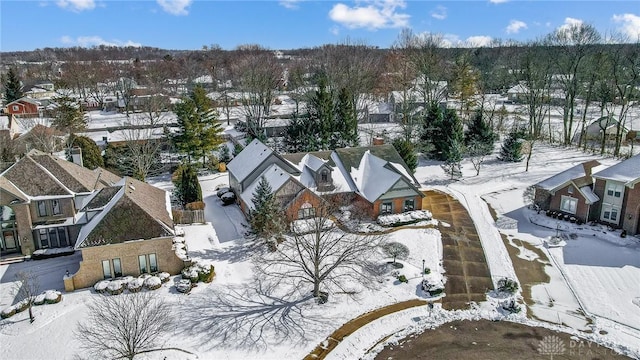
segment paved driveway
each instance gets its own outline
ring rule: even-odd
[[[215,188],[219,186],[228,186],[228,175],[226,173],[206,179],[201,179],[200,181],[203,191],[203,200],[206,204],[204,212],[205,221],[210,222],[214,228],[221,243],[241,238],[247,230],[245,217],[240,209],[237,205],[231,205],[223,206],[221,200],[217,197]]]

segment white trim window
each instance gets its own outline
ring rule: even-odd
[[[562,195],[561,199],[560,210],[567,213],[576,214],[577,209],[577,205],[578,199],[576,198],[571,197],[563,195]]]
[[[385,201],[380,204],[380,214],[391,214],[393,211],[393,202],[389,201]]]
[[[601,220],[616,224],[620,223],[619,222],[620,208],[616,206],[609,204],[603,204],[602,208],[601,219]]]
[[[616,198],[620,198],[624,192],[624,185],[608,182],[607,185],[606,195],[611,196]]]

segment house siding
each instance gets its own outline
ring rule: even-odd
[[[38,105],[29,103],[21,101],[17,101],[17,102],[6,105],[6,112],[10,114],[17,115],[38,115]],[[14,109],[14,106],[18,106],[17,110]]]
[[[406,199],[413,198],[414,200],[414,210],[422,210],[422,196],[408,196],[406,197],[402,197],[390,199],[380,199],[375,201],[371,209],[371,213],[373,218],[377,218],[380,214],[380,207],[383,202],[391,201],[393,205],[392,206],[392,213],[396,214],[404,212],[404,202]]]
[[[303,204],[307,203],[311,205],[312,207],[317,209],[321,206],[322,200],[319,196],[307,189],[305,189],[289,204],[285,211],[286,216],[288,221],[298,220],[298,212],[301,208]]]
[[[31,229],[31,221],[32,223],[31,213],[29,208],[29,204],[17,204],[11,206],[14,212],[17,229],[17,233],[20,244],[21,253],[24,255],[30,255],[36,250],[33,235]]]
[[[121,262],[123,276],[139,276],[140,272],[138,262],[138,255],[156,254],[158,267],[158,272],[167,272],[172,275],[176,275],[184,268],[185,264],[175,253],[171,237],[164,237],[154,239],[126,242],[124,243],[85,248],[81,250],[83,259],[80,263],[80,267],[78,271],[65,281],[65,287],[70,282],[74,288],[68,290],[80,289],[92,286],[99,281],[104,279],[102,265],[102,260],[111,260],[115,258],[119,258]]]
[[[640,188],[640,184],[637,184],[632,188],[625,187],[625,197],[622,210],[621,212],[623,217],[623,229],[627,231],[627,233],[631,235],[640,234]]]

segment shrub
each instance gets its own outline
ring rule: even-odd
[[[42,293],[37,296],[36,296],[34,300],[33,305],[39,306],[45,304],[45,293]]]
[[[428,279],[424,279],[421,284],[421,287],[424,292],[429,296],[436,296],[441,294],[444,290],[444,289],[441,284],[431,283]]]
[[[156,275],[159,277],[162,283],[168,282],[170,278],[170,274],[166,272],[160,272],[160,273]]]
[[[25,299],[21,301],[14,306],[15,308],[17,313],[27,310],[29,307],[29,300],[27,299]]]
[[[107,292],[111,295],[117,295],[121,294],[124,290],[125,286],[125,283],[118,280],[113,280],[115,281],[110,281],[106,289]]]
[[[16,314],[16,310],[14,306],[10,306],[10,307],[3,309],[0,313],[0,318],[5,319],[10,317]]]
[[[159,288],[160,288],[162,283],[159,277],[155,276],[151,276],[144,280],[144,285],[147,289],[151,290],[155,290]]]
[[[183,211],[182,211],[178,209],[172,209],[172,217],[174,221],[175,224],[178,224],[182,223]]]
[[[213,279],[215,277],[215,273],[213,265],[209,265],[209,267],[206,267],[200,264],[196,263],[182,270],[181,274],[183,279],[189,279],[193,283],[201,282],[210,283]]]
[[[404,283],[408,283],[408,280],[405,275],[399,275],[397,278],[399,282]]]
[[[52,304],[59,303],[62,299],[62,294],[58,291],[52,290],[48,290],[44,293],[45,295],[45,302],[48,304]]]
[[[192,285],[191,281],[187,279],[181,279],[176,285],[176,289],[177,291],[183,293],[187,293],[191,291]]]
[[[503,278],[498,281],[498,290],[501,292],[507,292],[512,294],[516,292],[517,291],[519,287],[518,283],[514,280],[507,278]]]
[[[108,286],[110,282],[111,281],[105,280],[101,280],[94,285],[94,290],[99,293],[103,293],[106,292]]]
[[[132,280],[127,283],[127,288],[130,292],[134,293],[139,292],[142,288],[144,284],[144,280],[140,278],[137,278]]]

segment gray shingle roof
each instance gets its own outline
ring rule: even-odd
[[[640,178],[640,154],[632,157],[617,164],[607,168],[594,174],[594,177],[598,178],[619,181],[628,184],[637,182]]]

